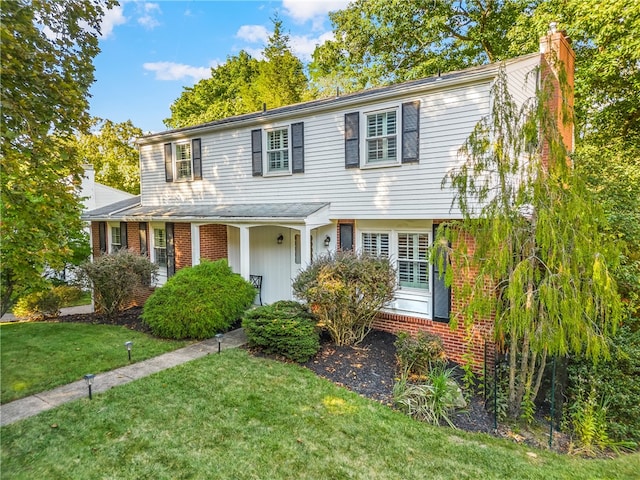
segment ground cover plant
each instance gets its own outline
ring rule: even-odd
[[[302,479],[509,478],[554,479],[587,478],[618,479],[633,478],[640,467],[640,455],[634,454],[611,460],[586,460],[529,448],[485,435],[432,427],[333,384],[298,366],[251,356],[241,349],[232,349],[197,360],[94,396],[92,401],[84,398],[1,429],[3,477],[18,479],[47,478],[117,478]]]
[[[133,341],[132,360],[139,361],[185,346],[185,342],[161,340],[144,333],[130,330],[122,326],[98,325],[74,323],[37,322],[35,323],[5,323],[0,326],[0,361],[1,375],[0,379],[1,391],[0,402],[4,403],[81,379],[84,374],[104,372],[128,364],[128,357],[124,345],[125,341]]]
[[[319,329],[316,325],[317,319],[304,305],[293,301],[278,301],[271,305],[263,306],[247,311],[242,320],[242,326],[247,336],[250,347],[256,347],[269,354],[281,355],[291,360],[302,363],[308,360],[316,354],[320,348]]]

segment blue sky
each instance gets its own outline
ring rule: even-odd
[[[328,11],[344,8],[349,0],[239,0],[217,1],[212,0],[136,1],[120,0],[120,6],[108,12],[103,21],[100,42],[101,53],[94,59],[96,81],[91,89],[90,108],[91,115],[119,122],[130,120],[146,133],[166,130],[162,120],[170,116],[170,106],[180,95],[184,88],[210,76],[210,69],[224,62],[228,56],[237,54],[242,48],[258,59],[273,27],[271,19],[277,11],[285,30],[290,36],[292,50],[304,61],[308,61],[315,46],[332,37]]]

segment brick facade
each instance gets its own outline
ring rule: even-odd
[[[200,258],[213,261],[221,259],[225,259],[228,257],[227,242],[227,226],[219,224],[212,224],[210,225],[204,225],[200,227]]]
[[[186,267],[192,266],[192,253],[191,230],[191,225],[188,223],[174,223],[174,237],[175,259],[175,266],[176,270]]]

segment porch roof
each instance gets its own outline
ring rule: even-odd
[[[313,215],[329,207],[330,203],[272,203],[217,205],[213,204],[205,205],[180,205],[146,206],[140,205],[139,196],[84,213],[81,219],[89,221],[136,221],[140,222],[155,221],[224,222],[249,222],[253,221],[268,222],[280,222],[284,221],[303,222]]]

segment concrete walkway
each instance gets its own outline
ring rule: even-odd
[[[92,393],[97,394],[109,389],[175,366],[200,358],[209,354],[218,352],[218,345],[217,340],[213,338],[149,359],[104,373],[96,374],[92,388]],[[88,388],[83,378],[82,379],[67,385],[64,385],[49,391],[37,394],[5,404],[0,406],[0,427],[35,415],[43,411],[51,409],[70,401],[88,396]],[[238,347],[246,343],[247,339],[243,329],[238,329],[225,334],[221,346],[222,350]]]
[[[72,307],[65,307],[60,310],[60,316],[76,314],[83,314],[90,313],[94,312],[92,304],[88,304]],[[0,322],[13,322],[19,320],[11,313],[6,313],[0,318]]]

